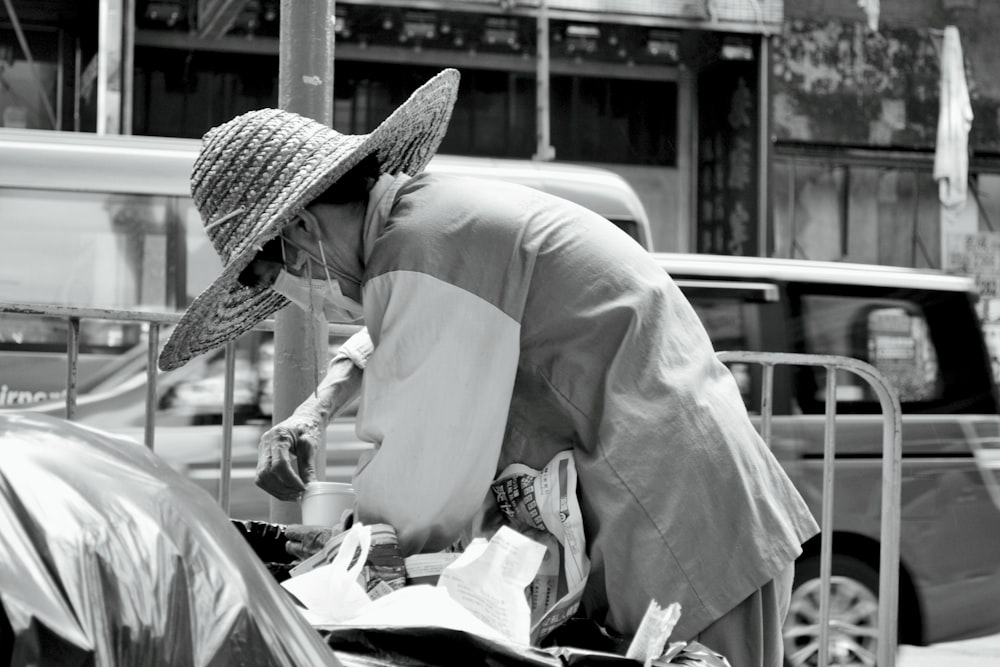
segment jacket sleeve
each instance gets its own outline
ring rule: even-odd
[[[375,455],[355,474],[356,517],[364,523],[386,522],[395,528],[404,554],[442,549],[451,544],[481,506],[496,472],[518,362],[520,326],[513,318],[473,294],[423,273],[393,272],[368,281],[365,288],[366,319],[375,344],[365,372],[358,421],[358,436],[375,444]]]
[[[368,360],[373,352],[373,344],[367,328],[362,328],[345,341],[338,349],[330,363],[331,367],[335,362],[345,359],[350,359],[353,364],[362,370],[366,368]]]

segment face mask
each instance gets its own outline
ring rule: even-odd
[[[273,285],[272,289],[290,300],[306,312],[313,315],[322,326],[328,322],[349,324],[357,322],[363,318],[363,309],[360,303],[342,293],[339,282],[332,279],[330,274],[332,269],[326,261],[323,245],[316,230],[320,224],[313,214],[307,211],[302,211],[299,216],[304,219],[315,236],[315,242],[320,254],[319,263],[324,269],[326,281],[296,276],[283,269],[279,273]],[[285,243],[291,244],[301,253],[305,260],[304,268],[307,276],[312,276],[311,262],[316,261],[309,250],[282,237],[282,249],[284,255]]]
[[[363,310],[361,304],[343,294],[338,283],[334,281],[326,281],[295,276],[282,269],[271,287],[274,291],[284,296],[307,313],[313,314],[318,319],[323,318],[326,322],[343,323],[355,323],[363,317]]]

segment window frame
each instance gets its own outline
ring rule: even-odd
[[[803,297],[811,295],[830,296],[878,301],[885,300],[910,302],[919,307],[923,313],[931,341],[934,346],[940,371],[941,391],[939,397],[929,400],[900,402],[904,414],[996,414],[996,390],[991,378],[984,341],[970,300],[972,296],[965,293],[918,289],[810,283],[790,283],[787,287],[789,314],[790,351],[806,354],[803,315]],[[798,369],[794,375],[792,389],[801,411],[806,414],[823,414],[824,402],[816,397],[818,390],[816,375],[807,369]],[[874,399],[865,401],[837,401],[837,411],[841,414],[873,414],[881,411],[878,401]]]

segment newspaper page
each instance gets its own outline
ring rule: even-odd
[[[498,506],[513,528],[545,546],[547,552],[538,572],[528,589],[528,599],[531,612],[531,642],[537,643],[571,617],[578,608],[590,569],[586,548],[582,516],[576,491],[577,477],[572,451],[568,450],[558,453],[540,472],[522,464],[509,465],[493,483],[492,488]]]

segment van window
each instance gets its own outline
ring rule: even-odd
[[[941,398],[943,387],[937,351],[930,336],[926,317],[918,304],[904,300],[812,294],[802,296],[801,303],[803,348],[804,353],[848,356],[866,361],[885,375],[897,391],[902,403],[929,401]],[[850,372],[839,371],[836,383],[836,400],[840,403],[857,403],[878,401],[867,382]],[[825,401],[826,385],[824,368],[815,368],[802,371],[814,374],[815,401]]]
[[[644,238],[639,228],[639,223],[635,220],[614,218],[609,220],[616,226],[627,234],[633,239],[648,249],[648,240]]]
[[[688,294],[689,299],[707,331],[716,350],[761,350],[761,304],[746,301],[737,297],[711,296],[700,294]],[[759,411],[759,399],[756,391],[760,384],[760,370],[757,364],[727,363],[737,382],[746,407],[752,412]]]

